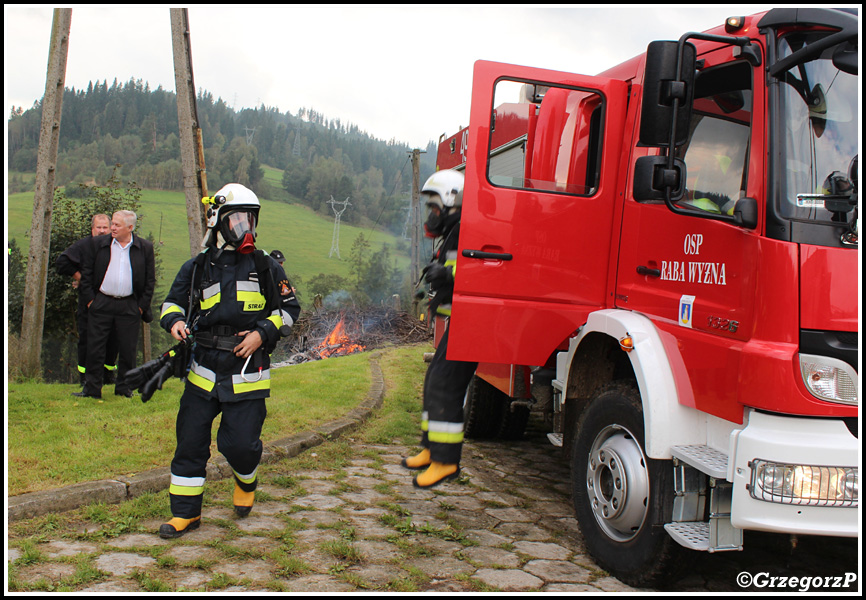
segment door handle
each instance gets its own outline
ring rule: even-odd
[[[660,277],[662,272],[658,269],[649,268],[645,266],[637,266],[636,270],[638,274],[653,277]]]
[[[489,259],[509,261],[513,259],[513,255],[509,253],[496,253],[477,250],[471,250],[467,249],[462,251],[463,257],[478,259]]]

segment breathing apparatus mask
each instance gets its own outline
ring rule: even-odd
[[[460,208],[440,208],[438,203],[432,202],[428,202],[427,206],[429,213],[427,220],[424,224],[424,228],[426,237],[433,238],[444,236],[460,219]]]
[[[207,231],[203,241],[203,247],[214,246],[217,251],[232,250],[242,254],[249,254],[255,250],[256,228],[260,205],[257,197],[251,190],[239,184],[227,184],[211,197],[202,198],[202,202],[207,206]]]
[[[239,254],[247,254],[255,251],[256,225],[256,217],[254,213],[247,210],[240,209],[223,216],[220,220],[220,232],[227,245],[233,246]]]

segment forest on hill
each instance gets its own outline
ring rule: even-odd
[[[307,272],[294,265],[293,282],[309,308],[314,297],[326,299],[341,291],[350,305],[378,304],[398,294],[410,298],[413,286],[404,272],[399,240],[406,227],[412,183],[411,147],[395,140],[383,141],[338,118],[329,118],[312,108],[301,108],[295,115],[264,106],[237,111],[202,89],[197,96],[197,111],[203,139],[208,192],[212,194],[226,183],[237,182],[252,188],[263,200],[286,204],[272,213],[295,220],[290,238],[272,221],[261,226],[262,237],[292,255],[293,265],[304,263]],[[179,206],[184,206],[176,94],[159,87],[154,90],[140,79],[124,83],[91,82],[85,90],[65,89],[56,173],[50,265],[65,247],[88,232],[91,213],[127,208],[154,216],[174,201],[165,197],[177,193]],[[51,315],[43,330],[43,378],[50,381],[75,380],[76,295],[66,280],[50,269],[46,314]],[[8,165],[7,201],[14,200],[19,210],[32,200],[42,113],[40,100],[29,108],[13,107],[8,118]],[[23,242],[10,237],[10,282],[6,336],[17,343],[23,307],[24,277],[27,268]],[[352,206],[340,217],[345,225],[347,257],[321,267],[321,255],[330,246],[333,218],[329,198],[341,202],[349,197]],[[421,183],[435,170],[435,143],[430,142],[421,155]],[[167,341],[157,324],[150,324],[152,351],[162,351]],[[177,269],[173,246],[161,246],[156,270],[167,260]],[[162,240],[161,220],[158,233],[151,222],[143,235]],[[380,242],[397,235],[397,244]],[[15,219],[18,232],[25,218]],[[319,220],[306,207],[326,218]]]
[[[383,227],[400,234],[405,224],[412,181],[409,146],[396,140],[383,141],[349,123],[323,115],[312,108],[300,108],[295,115],[267,106],[236,111],[223,100],[200,88],[196,102],[203,139],[208,186],[210,193],[227,183],[238,181],[268,199],[302,203],[323,214],[330,214],[330,196],[339,202],[349,197],[353,208],[342,217],[345,223]],[[81,184],[105,185],[119,164],[121,176],[145,189],[183,190],[176,94],[159,87],[154,90],[144,81],[132,79],[125,83],[90,82],[85,90],[68,89],[64,92],[56,186],[66,186],[69,193]],[[8,120],[8,143],[9,193],[26,191],[29,179],[19,174],[35,171],[41,119],[41,103],[37,100],[31,108],[13,107]],[[420,169],[422,183],[435,169],[435,144],[432,140],[422,154]],[[276,188],[264,178],[264,164],[282,171],[281,188]]]

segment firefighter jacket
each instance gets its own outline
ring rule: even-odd
[[[80,273],[82,269],[82,264],[88,260],[92,260],[93,247],[92,240],[92,236],[87,236],[75,242],[63,251],[57,258],[55,263],[58,274],[73,277],[76,272]],[[82,294],[78,293],[78,312],[86,314],[87,306],[87,302]]]
[[[437,291],[431,303],[431,308],[437,314],[445,316],[451,316],[451,305],[453,293],[454,279],[456,276],[456,271],[460,223],[456,222],[443,236],[442,242],[437,251],[434,257],[434,262],[441,264],[450,270],[450,276],[448,284]]]
[[[195,343],[186,385],[187,390],[228,402],[268,397],[270,389],[270,355],[280,336],[279,328],[284,325],[291,326],[300,315],[300,306],[282,267],[275,261],[258,250],[248,255],[226,250],[214,258],[212,249],[207,249],[204,258],[191,259],[182,266],[162,307],[160,325],[169,332],[178,320],[184,320],[194,336],[199,335],[203,339],[219,340],[223,344],[205,346],[204,341]],[[236,356],[230,348],[241,340],[232,338],[246,330],[259,332],[263,345],[247,360]],[[190,292],[194,303],[190,307]]]

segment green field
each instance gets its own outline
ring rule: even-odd
[[[331,249],[333,233],[333,219],[319,214],[304,206],[260,198],[262,206],[257,234],[257,247],[267,251],[279,249],[287,256],[286,270],[290,276],[300,278],[301,282],[295,285],[303,292],[304,283],[319,273],[337,274],[346,277],[349,273],[349,252],[357,236],[362,233],[369,239],[371,252],[377,252],[385,242],[392,248],[391,256],[396,258],[401,268],[409,264],[409,247],[401,238],[387,233],[341,224],[340,233],[340,254],[343,260],[328,257]],[[151,234],[158,245],[163,267],[162,279],[157,282],[159,290],[166,291],[181,265],[190,258],[185,199],[182,192],[142,190],[139,231],[144,236]],[[32,218],[33,192],[9,194],[7,210],[7,237],[15,240],[26,254],[29,244],[28,232]],[[278,183],[276,170],[271,169],[265,172]]]

